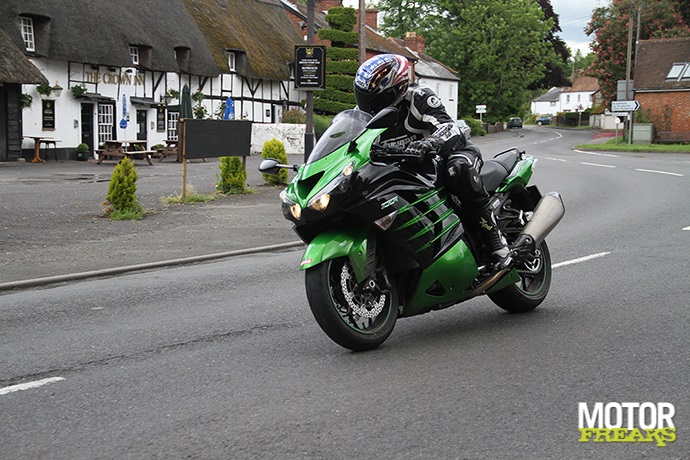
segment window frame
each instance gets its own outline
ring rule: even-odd
[[[25,16],[19,16],[21,33],[22,37],[25,47],[28,52],[36,52],[36,31],[34,22],[33,18]]]

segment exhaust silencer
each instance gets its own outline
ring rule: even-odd
[[[532,215],[530,220],[517,238],[513,246],[518,252],[531,252],[539,246],[560,221],[564,215],[565,211],[564,205],[561,196],[556,192],[550,192],[543,196],[537,204]]]

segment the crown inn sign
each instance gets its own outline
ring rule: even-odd
[[[326,47],[322,45],[297,45],[295,48],[295,88],[303,90],[321,90],[325,89],[325,75],[326,53]]]

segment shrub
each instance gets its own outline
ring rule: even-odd
[[[139,219],[143,217],[143,209],[136,195],[137,183],[138,175],[133,163],[130,159],[125,157],[122,161],[117,164],[113,172],[104,204],[106,208],[106,214],[112,219]]]
[[[282,115],[282,123],[299,124],[304,124],[306,121],[306,114],[301,111],[297,109],[289,109],[291,110],[284,111]]]
[[[273,158],[283,164],[288,164],[288,159],[284,144],[280,141],[274,138],[264,143],[261,154],[264,159]],[[287,185],[288,181],[288,173],[286,169],[281,169],[276,175],[265,174],[261,174],[266,182],[271,185]]]
[[[486,131],[483,127],[482,121],[472,118],[463,118],[468,124],[471,129],[471,136],[482,136],[486,135]]]
[[[234,156],[229,157],[220,157],[221,162],[219,166],[221,173],[217,175],[218,182],[215,187],[224,194],[241,194],[246,193],[245,183],[246,181],[246,172],[243,167],[240,157]]]
[[[89,150],[88,144],[82,143],[78,145],[76,149],[79,152],[88,152]]]

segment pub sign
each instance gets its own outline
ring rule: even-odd
[[[326,89],[325,80],[326,49],[324,45],[295,45],[295,89],[306,90],[322,90]]]

